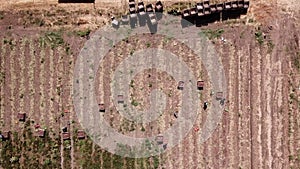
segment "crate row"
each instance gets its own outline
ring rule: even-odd
[[[37,137],[44,138],[46,134],[46,129],[41,127],[39,124],[35,124],[34,127],[35,131],[34,135]],[[67,126],[66,126],[62,128],[62,136],[63,140],[69,140],[70,138],[70,133]],[[9,140],[11,135],[11,131],[7,130],[6,131],[2,131],[2,133],[0,135],[0,139],[3,141]],[[26,113],[22,112],[19,112],[17,115],[18,120],[21,122],[25,123],[27,118]],[[87,136],[85,136],[85,132],[82,130],[78,130],[77,133],[77,139],[83,139]]]
[[[163,8],[163,4],[159,1],[154,4],[149,4],[145,5],[143,1],[139,1],[137,4],[134,0],[129,0],[129,5],[128,3],[129,11],[129,15],[122,15],[121,20],[120,18],[121,24],[126,25],[130,23],[131,27],[135,27],[139,24],[141,26],[145,26],[147,22],[151,26],[157,26],[157,21],[161,19],[162,17]],[[112,26],[116,28],[118,28],[120,24],[118,20],[113,17],[112,18]]]
[[[204,90],[204,86],[205,82],[201,80],[202,81],[197,81],[197,90]],[[124,96],[120,94],[117,97],[117,103],[120,104],[124,104],[125,100],[124,102]],[[184,81],[179,81],[177,85],[177,89],[180,90],[184,90],[184,83],[185,85]],[[217,92],[216,95],[216,100],[221,100],[225,99],[223,97],[223,92]],[[99,108],[99,112],[105,112],[105,105],[104,103],[100,103],[99,105],[98,103]]]
[[[193,8],[183,10],[182,15],[183,18],[186,18],[192,16],[199,16],[199,17],[212,14],[215,13],[220,13],[224,11],[228,12],[236,10],[247,10],[249,7],[249,0],[243,0],[233,1],[215,4],[210,4],[210,2],[209,0],[205,0],[202,2],[197,3]]]

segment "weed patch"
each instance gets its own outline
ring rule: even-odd
[[[64,40],[62,36],[62,32],[46,32],[44,36],[40,38],[40,45],[44,47],[45,47],[45,42],[49,44],[51,47],[51,49],[58,48],[56,47],[61,46],[65,44]]]
[[[76,35],[82,37],[87,37],[90,33],[91,32],[90,29],[88,29],[83,31],[81,30],[76,32]]]
[[[208,37],[208,39],[213,40],[211,39],[220,38],[221,36],[224,32],[224,30],[222,29],[210,30],[212,29],[206,29],[208,30],[203,30],[201,34],[201,31],[199,34],[200,36],[203,32],[204,35]]]
[[[264,39],[262,31],[258,30],[259,31],[255,32],[255,38],[260,45],[262,45],[264,41]]]
[[[294,56],[292,61],[294,66],[299,73],[300,71],[300,51],[298,52],[297,52],[295,56]]]

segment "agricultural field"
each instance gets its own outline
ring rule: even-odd
[[[119,156],[105,150],[95,143],[88,135],[83,139],[78,139],[78,131],[82,130],[74,108],[73,97],[74,68],[81,49],[97,29],[110,24],[110,16],[119,17],[126,12],[125,2],[98,3],[94,6],[87,4],[45,4],[19,3],[15,6],[2,5],[0,11],[0,133],[10,132],[10,139],[0,141],[0,168],[60,168],[143,169],[154,168],[175,169],[230,168],[300,168],[300,37],[300,15],[298,2],[292,4],[283,0],[269,2],[265,0],[252,0],[247,14],[238,19],[233,19],[209,24],[199,28],[214,46],[224,67],[227,84],[227,93],[222,118],[212,136],[202,144],[198,143],[198,132],[192,129],[179,145],[159,155],[146,158],[132,158]],[[153,89],[159,89],[167,95],[166,110],[158,119],[146,125],[132,122],[121,116],[110,99],[111,94],[110,89],[111,75],[121,61],[136,51],[151,48],[164,48],[180,57],[190,68],[197,78],[205,81],[205,87],[201,94],[200,106],[205,101],[210,102],[214,96],[207,70],[192,50],[172,39],[166,39],[159,35],[149,34],[131,37],[115,45],[106,56],[97,73],[96,82],[97,101],[106,103],[105,118],[114,129],[125,135],[141,137],[156,135],[171,127],[177,121],[173,114],[180,108],[180,92],[177,88],[177,81],[167,73],[156,69],[148,69],[136,75],[128,84],[131,95],[130,105],[140,110],[149,108],[147,97]],[[167,10],[178,8],[182,9],[190,5],[191,1],[179,3],[164,1]],[[195,120],[195,127],[201,128],[208,112],[201,109],[200,115]],[[26,113],[26,121],[19,121],[18,112]],[[62,129],[66,126],[70,138],[65,140]],[[37,136],[39,129],[45,129],[45,134],[43,138]]]

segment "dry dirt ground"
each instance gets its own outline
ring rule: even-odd
[[[51,3],[47,4],[27,2],[10,5],[1,0],[0,23],[0,86],[0,132],[11,130],[12,138],[8,141],[0,142],[0,168],[130,168],[164,168],[168,169],[237,168],[300,168],[300,115],[299,111],[300,101],[300,14],[298,1],[278,0],[253,0],[247,15],[237,19],[210,24],[198,29],[213,30],[224,30],[221,36],[227,40],[224,44],[219,37],[211,39],[222,59],[227,80],[228,92],[222,120],[210,139],[203,144],[196,144],[197,132],[191,131],[181,144],[160,156],[144,159],[129,159],[110,154],[93,143],[90,139],[80,140],[76,139],[76,131],[81,128],[75,114],[72,99],[73,70],[76,58],[87,39],[85,35],[108,23],[111,15],[118,16],[126,10],[121,1],[116,3],[96,3],[95,9],[93,5],[66,5]],[[153,88],[160,88],[167,93],[171,93],[166,114],[148,126],[142,126],[138,124],[131,124],[116,113],[111,105],[112,110],[106,117],[113,127],[126,134],[131,134],[127,131],[134,130],[142,135],[156,134],[169,127],[174,121],[171,113],[178,108],[176,84],[168,75],[156,70],[146,70],[134,78],[135,89],[131,89],[134,99],[141,103],[136,107],[147,106],[147,101],[143,100],[143,95],[147,95]],[[134,50],[147,48],[146,41],[150,41],[153,47],[160,43],[158,36],[148,35],[135,40],[128,38],[128,45],[134,46]],[[110,80],[108,76],[120,59],[115,57],[107,57],[98,78]],[[35,123],[47,129],[46,138],[42,139],[33,136]],[[199,77],[209,82],[207,75],[199,60],[187,64],[195,70],[204,70]],[[61,129],[67,125],[71,136],[71,140],[63,141]],[[99,89],[99,99],[109,96],[109,86],[98,83],[104,87],[104,92]],[[17,112],[26,112],[28,116],[26,123],[17,121]],[[204,92],[204,100],[210,100],[209,86]],[[165,48],[176,51],[172,40]],[[119,48],[115,53],[129,53],[128,49]],[[197,124],[201,124],[201,120],[205,119],[205,111],[197,120]],[[183,47],[178,51],[191,52]],[[170,5],[174,2],[169,1],[165,3]],[[181,52],[177,55],[184,57]],[[114,56],[114,52],[107,55]]]

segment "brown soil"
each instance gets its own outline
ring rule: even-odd
[[[300,48],[299,44],[300,28],[299,22],[300,14],[295,11],[297,4],[282,0],[272,3],[268,1],[258,0],[253,1],[248,15],[236,20],[231,20],[220,23],[210,24],[200,29],[224,29],[222,36],[228,41],[223,42],[218,38],[212,40],[223,63],[228,84],[228,94],[226,98],[226,110],[223,114],[222,120],[210,139],[203,144],[197,144],[197,132],[191,131],[181,144],[159,157],[160,165],[166,168],[266,168],[300,168],[300,134],[299,93],[300,79],[299,70]],[[44,159],[49,158],[53,161],[59,161],[55,166],[59,168],[77,168],[89,165],[83,161],[88,159],[104,168],[116,168],[117,164],[112,161],[118,158],[111,155],[92,143],[90,139],[86,139],[86,149],[82,150],[82,143],[76,139],[76,131],[81,128],[76,117],[72,103],[72,97],[73,69],[76,58],[86,39],[77,35],[78,31],[85,31],[89,28],[93,31],[107,23],[111,15],[118,15],[122,12],[112,5],[97,4],[96,9],[91,5],[40,5],[27,3],[8,8],[2,7],[0,26],[0,32],[1,40],[0,44],[1,100],[0,110],[1,131],[10,131],[22,134],[25,130],[24,124],[17,119],[17,112],[26,112],[31,123],[40,125],[47,128],[50,136],[60,147],[52,152],[49,157],[41,152],[36,156],[33,152],[26,156],[27,148],[22,148],[19,152],[21,165],[3,162],[5,154],[1,153],[0,168],[8,164],[13,168],[17,166],[28,168],[32,162],[25,163],[33,156],[40,159],[39,164],[43,165]],[[145,132],[140,131],[141,126],[135,124],[136,130],[141,136],[156,134],[169,127],[175,119],[171,113],[177,108],[178,104],[176,82],[168,75],[155,70],[147,70],[134,78],[136,89],[131,93],[143,106],[147,107],[146,100],[142,101],[142,96],[147,96],[152,88],[162,88],[165,93],[172,92],[165,115],[157,122],[145,126]],[[147,35],[143,37],[137,37],[139,41],[129,39],[128,45],[132,48],[119,48],[107,55],[104,66],[100,67],[99,75],[109,80],[115,65],[120,62],[122,58],[110,60],[117,53],[130,53],[131,49],[147,49],[146,41],[150,41],[152,47],[158,46],[161,42],[158,36]],[[183,45],[173,46],[174,40],[163,47],[184,58],[194,72],[198,72],[198,77],[208,82],[207,74],[200,61],[195,59],[192,52]],[[41,40],[45,33],[61,31],[64,40],[64,44],[51,49],[51,44],[42,45]],[[123,124],[127,122],[116,113],[114,107],[110,105],[111,113],[107,113],[107,120],[111,120],[114,128],[121,129],[126,134],[131,134]],[[61,130],[62,126],[69,126],[71,141],[62,141]],[[148,162],[141,164],[137,159],[133,162],[127,159],[121,159],[129,166],[140,168]],[[194,125],[201,128],[207,114],[203,112]],[[205,89],[203,101],[211,99],[209,87]],[[262,32],[262,44],[258,43],[255,33]],[[105,97],[110,95],[109,86],[103,85]],[[13,138],[13,145],[17,146],[18,139]],[[0,146],[2,152],[5,145],[1,141]],[[201,78],[198,69],[204,70]],[[184,57],[187,52],[192,58]],[[278,6],[286,2],[288,6]],[[110,103],[108,96],[104,102]],[[149,71],[152,79],[148,80]],[[34,145],[28,146],[34,150]],[[55,158],[55,153],[61,157]],[[28,138],[21,138],[22,142]],[[149,83],[154,84],[150,88]],[[121,46],[126,43],[122,41]]]

